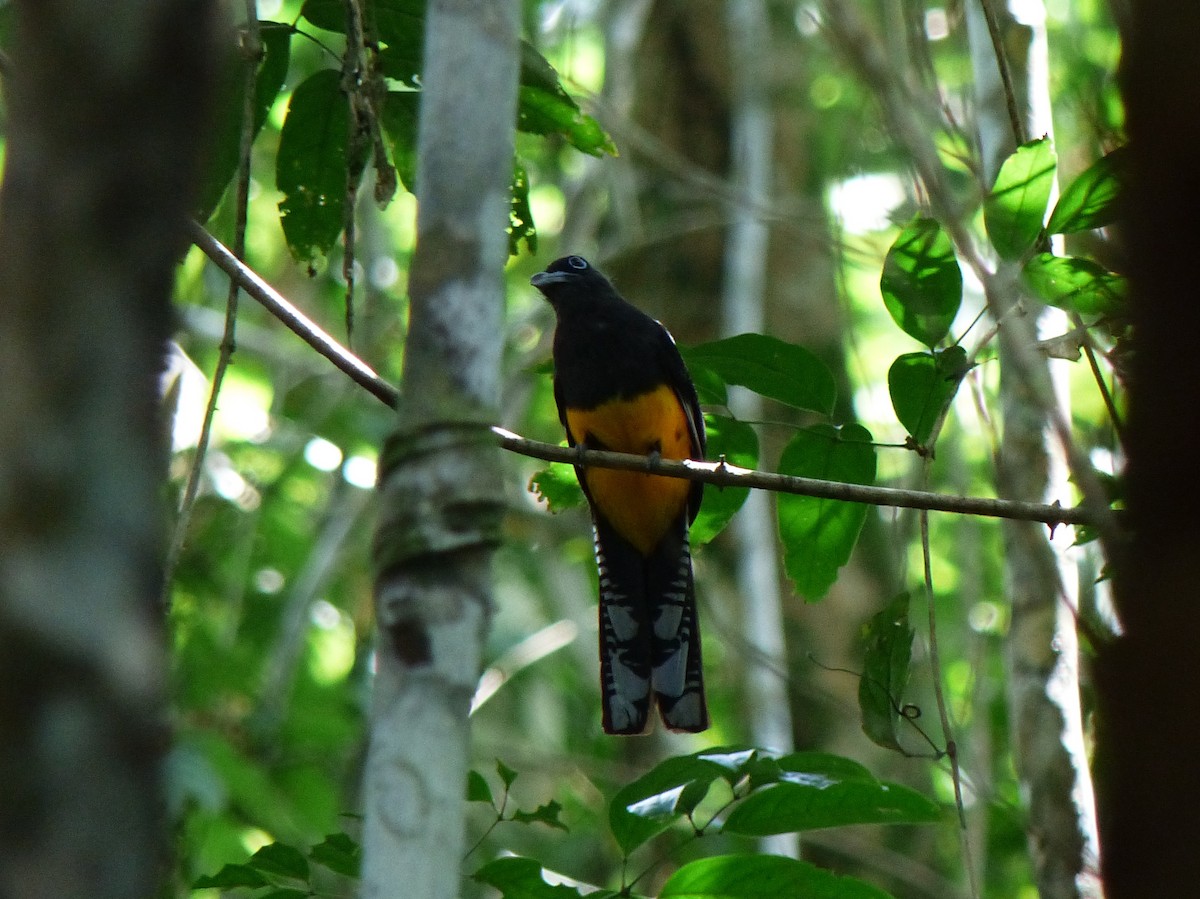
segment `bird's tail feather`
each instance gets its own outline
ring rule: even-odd
[[[650,704],[651,660],[651,628],[648,615],[642,559],[635,549],[618,535],[600,516],[594,520],[595,549],[599,578],[599,632],[603,727],[607,734],[640,734],[646,731]]]
[[[681,514],[678,525],[649,558],[645,558],[598,515],[594,521],[595,544],[600,586],[599,623],[603,727],[608,734],[641,734],[647,730],[651,692],[665,724],[670,730],[696,732],[707,729],[708,718],[703,685],[699,629],[686,521]]]
[[[677,540],[666,540],[646,563],[646,593],[651,599],[652,645],[651,649],[652,671],[651,684],[661,717],[668,728],[677,731],[696,732],[705,730],[709,724],[703,683],[700,636],[691,557],[686,523],[681,517]]]

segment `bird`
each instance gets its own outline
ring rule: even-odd
[[[603,730],[610,734],[642,734],[649,729],[652,702],[669,731],[701,732],[710,724],[703,683],[700,634],[688,530],[701,505],[703,484],[659,475],[576,465],[575,471],[591,512],[599,587],[599,640]],[[704,421],[694,385],[669,330],[624,299],[605,276],[580,255],[559,258],[530,279],[555,311],[556,323],[552,349],[554,398],[569,446],[638,454],[665,459],[704,459],[706,441]]]

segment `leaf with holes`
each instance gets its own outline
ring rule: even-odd
[[[283,229],[290,251],[297,260],[310,263],[330,250],[343,228],[348,166],[348,102],[341,89],[339,72],[327,69],[318,71],[297,86],[291,97],[288,114],[281,132],[276,163],[276,185],[285,196],[279,205]]]

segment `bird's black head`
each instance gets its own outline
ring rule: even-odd
[[[553,306],[558,307],[560,303],[574,299],[595,302],[617,296],[608,279],[581,256],[573,255],[559,258],[549,265],[546,270],[533,275],[530,283],[540,291]]]

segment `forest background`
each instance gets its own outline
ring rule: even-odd
[[[185,895],[577,895],[592,887],[640,895],[1039,896],[1182,895],[1196,816],[1195,715],[1191,434],[1197,433],[1188,274],[1195,128],[1197,12],[1149,2],[803,3],[640,0],[487,4],[385,0],[248,0],[224,23],[200,0],[105,6],[34,1],[3,5],[6,171],[0,215],[2,379],[0,666],[0,895]],[[560,442],[547,359],[554,318],[527,278],[562,253],[584,254],[677,336],[710,416],[712,462],[913,492],[854,502],[713,484],[694,536],[712,730],[615,740],[599,731],[591,531],[569,467],[533,459],[553,453],[508,437],[501,457],[487,423],[544,444]],[[400,597],[418,581],[428,597],[472,599],[416,614],[434,641],[413,656]],[[459,716],[446,727],[424,715],[423,665]],[[162,390],[169,426],[152,410],[159,335],[173,336]],[[946,512],[949,497],[1002,498],[983,515]],[[449,416],[468,438],[421,444]],[[451,460],[443,471],[413,467],[433,446]],[[304,312],[291,317],[254,273]]]

